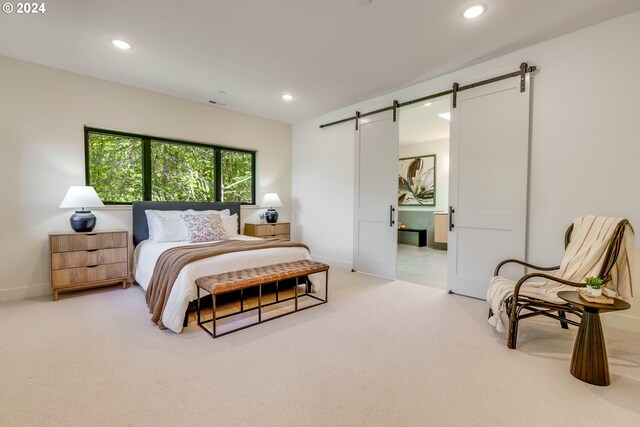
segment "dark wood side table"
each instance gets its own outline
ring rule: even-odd
[[[583,313],[573,350],[570,372],[575,377],[583,381],[594,385],[605,386],[610,385],[610,377],[604,337],[599,313],[629,309],[631,305],[619,299],[614,298],[614,304],[607,305],[587,302],[575,291],[562,291],[558,293],[558,297],[581,309]]]
[[[427,246],[427,229],[402,228],[398,228],[398,232],[408,232],[417,233],[418,237],[418,247],[422,247]]]

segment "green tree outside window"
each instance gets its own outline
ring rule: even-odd
[[[157,201],[215,201],[215,158],[213,149],[202,147],[168,143],[157,141],[151,141],[152,167],[152,179],[151,184],[152,200]]]
[[[103,202],[114,202],[129,203],[143,199],[143,186],[142,139],[122,136],[97,133],[91,132],[89,141],[88,160],[90,181],[89,185],[93,186]]]
[[[221,201],[237,201],[251,203],[252,199],[253,181],[253,156],[249,153],[222,150],[222,188]]]

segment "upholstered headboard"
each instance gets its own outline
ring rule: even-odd
[[[198,210],[219,210],[230,209],[231,215],[238,214],[238,227],[240,227],[240,203],[234,202],[165,202],[144,201],[140,202],[134,202],[132,206],[133,220],[133,240],[134,246],[144,240],[148,239],[149,233],[145,211],[149,209],[154,210],[185,210],[189,209]]]

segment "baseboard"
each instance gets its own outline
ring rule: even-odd
[[[352,270],[352,263],[341,260],[325,257],[315,255],[311,254],[312,258],[315,261],[321,262],[329,265],[332,267],[339,268],[347,270]]]
[[[0,289],[0,303],[5,302],[19,300],[47,295],[51,295],[52,292],[51,287],[48,283],[46,284],[32,285],[28,286],[5,289]]]
[[[625,314],[623,311],[618,313],[610,313],[602,314],[601,317],[602,322],[605,328],[610,327],[638,333],[640,333],[640,319],[637,315],[629,314]]]

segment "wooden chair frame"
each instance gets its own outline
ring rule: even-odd
[[[507,348],[516,349],[518,326],[519,321],[531,317],[542,315],[559,320],[563,329],[568,329],[568,323],[578,327],[580,323],[567,318],[565,313],[570,313],[582,318],[582,309],[567,303],[554,303],[526,296],[520,294],[520,288],[524,283],[533,278],[542,278],[578,288],[586,287],[585,283],[572,282],[541,272],[535,272],[524,275],[515,285],[513,295],[507,298],[505,302],[507,311],[509,315],[509,325],[507,341]],[[598,276],[606,283],[611,280],[611,271],[618,257],[625,228],[629,224],[629,220],[623,219],[618,223],[608,244],[604,262]],[[558,270],[561,266],[545,267],[540,267],[526,262],[513,259],[508,259],[498,263],[493,276],[498,276],[502,266],[509,263],[516,263],[538,271],[549,271]],[[565,250],[570,241],[573,229],[573,223],[565,232]],[[494,314],[489,308],[489,318]],[[522,310],[528,310],[523,315]]]

